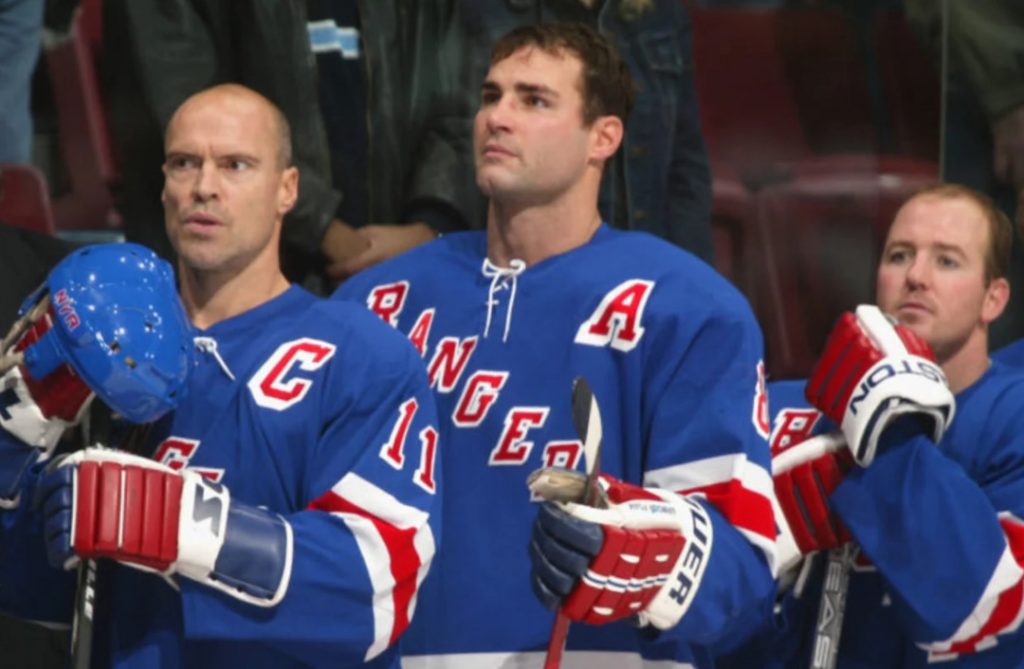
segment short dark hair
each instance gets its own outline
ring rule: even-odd
[[[580,92],[583,99],[583,123],[588,126],[601,116],[616,116],[625,124],[633,106],[636,92],[634,83],[627,66],[612,43],[587,25],[579,23],[539,23],[516,28],[499,39],[492,50],[491,65],[503,60],[522,48],[532,46],[553,55],[569,52],[581,61],[583,70],[580,86]]]
[[[979,209],[988,225],[989,233],[989,242],[986,249],[984,267],[986,284],[995,279],[1006,277],[1009,269],[1013,240],[1013,226],[1006,214],[997,207],[989,196],[976,190],[960,184],[950,183],[941,183],[925,187],[917,191],[910,199],[926,197],[967,200]]]

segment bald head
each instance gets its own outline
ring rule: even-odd
[[[170,119],[165,132],[165,152],[173,128],[180,118],[191,111],[211,105],[221,107],[228,113],[245,115],[256,123],[265,124],[268,131],[267,136],[272,137],[276,145],[274,151],[278,158],[278,166],[283,169],[292,165],[292,148],[290,126],[285,116],[278,106],[261,94],[247,87],[237,84],[221,84],[203,90],[189,97],[178,108]]]

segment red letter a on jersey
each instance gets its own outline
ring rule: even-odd
[[[632,350],[638,343],[645,330],[640,324],[645,306],[654,285],[651,281],[636,279],[621,283],[607,294],[589,319],[581,325],[575,338],[576,343],[597,346],[608,346],[624,352]]]

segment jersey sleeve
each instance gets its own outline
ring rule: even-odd
[[[42,515],[34,509],[32,501],[35,487],[42,465],[34,465],[23,478],[17,508],[0,511],[0,610],[18,618],[56,624],[67,624],[71,621],[75,586],[75,572],[57,569],[50,566],[46,555]]]
[[[1017,634],[1024,612],[1021,599],[1024,592],[1024,456],[1024,418],[1018,401],[1004,397],[986,407],[985,426],[969,446],[978,453],[979,470],[969,473],[923,436],[902,436],[896,428],[883,434],[883,453],[869,468],[853,470],[831,496],[834,505],[867,557],[875,564],[891,591],[895,608],[913,640],[936,660],[978,651],[997,644],[1000,635]],[[972,420],[969,416],[958,415],[957,420]]]
[[[322,415],[327,416],[319,441],[310,454],[301,510],[285,516],[294,534],[294,554],[288,590],[280,604],[268,610],[242,604],[198,583],[181,581],[186,636],[190,638],[260,642],[310,665],[322,664],[325,656],[340,667],[358,664],[388,653],[413,616],[417,591],[427,572],[440,538],[438,453],[436,409],[423,367],[414,349],[398,333],[379,323],[371,313],[359,312],[374,323],[372,349],[340,346],[326,391],[320,397]]]
[[[749,614],[762,610],[772,598],[775,526],[772,508],[774,492],[769,470],[767,399],[764,384],[761,334],[748,308],[735,300],[733,309],[717,309],[687,337],[677,327],[662,328],[652,350],[676,351],[673,365],[664,364],[674,356],[652,355],[647,372],[650,410],[646,412],[644,429],[648,432],[645,483],[701,498],[706,507],[712,509],[713,540],[706,571],[689,612],[680,623],[676,632],[688,641],[708,644],[739,629],[735,626]]]

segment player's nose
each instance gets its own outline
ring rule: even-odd
[[[502,96],[501,98],[485,106],[481,107],[480,114],[482,115],[484,126],[489,134],[494,134],[500,131],[509,129],[511,122],[510,96]]]
[[[215,164],[211,161],[204,161],[198,170],[196,170],[195,176],[192,186],[192,197],[198,201],[204,201],[218,197],[220,188],[219,175]]]
[[[907,267],[906,274],[906,281],[909,286],[916,288],[926,287],[930,283],[931,265],[928,258],[923,254],[917,254]]]

